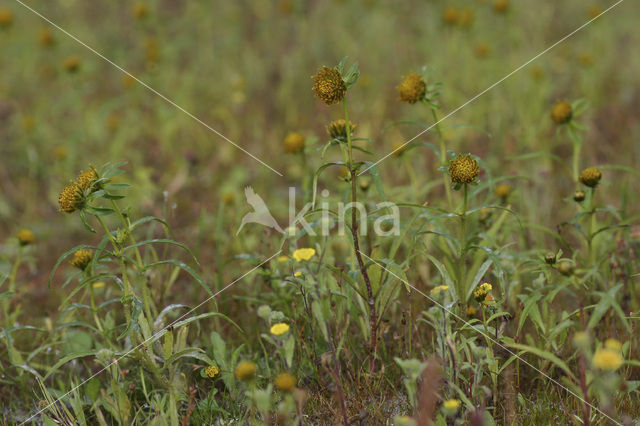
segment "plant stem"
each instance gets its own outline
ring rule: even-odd
[[[438,123],[438,118],[437,113],[435,109],[431,108],[432,114],[434,121],[434,126],[438,135],[440,146],[440,159],[441,167],[446,167],[447,164],[446,149],[444,138],[442,132]],[[451,190],[449,181],[447,177],[446,173],[443,173],[443,184],[445,188],[446,196],[450,211],[453,207],[453,204]]]
[[[462,211],[460,214],[461,223],[460,250],[460,261],[459,265],[460,269],[460,279],[459,288],[461,292],[458,296],[460,300],[466,302],[467,293],[466,282],[466,264],[465,260],[466,254],[466,215],[468,200],[468,184],[464,183],[463,186],[463,202]]]
[[[375,362],[377,342],[377,317],[374,294],[368,273],[361,254],[358,236],[357,215],[355,206],[357,202],[357,172],[353,165],[351,136],[349,130],[349,119],[346,98],[343,100],[345,120],[347,131],[348,163],[351,179],[352,206],[351,211],[351,229],[355,253],[364,282],[366,287],[368,300],[369,310],[370,342],[369,365],[369,371],[372,373],[375,367]]]
[[[17,273],[22,259],[23,247],[21,244],[18,249],[18,252],[10,273],[9,279],[8,290],[10,292],[15,292],[15,285],[17,277]],[[9,328],[11,320],[9,317],[9,298],[5,298],[3,301],[3,307],[5,322],[5,328]]]

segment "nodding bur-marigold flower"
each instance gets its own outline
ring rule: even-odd
[[[597,168],[591,167],[583,170],[579,177],[579,181],[583,184],[588,187],[593,188],[598,184],[601,179],[602,175],[600,171]]]
[[[209,378],[213,378],[217,375],[219,374],[219,369],[216,365],[212,365],[207,367],[206,366],[205,373]]]
[[[557,267],[559,272],[563,275],[566,276],[571,276],[573,273],[575,268],[572,262],[568,261],[565,260],[560,262]]]
[[[504,13],[508,10],[509,6],[509,1],[507,0],[496,0],[494,3],[494,8],[495,12],[500,13]]]
[[[242,361],[237,364],[235,371],[235,377],[239,380],[246,381],[250,380],[254,378],[257,370],[257,366],[254,362],[248,361]]]
[[[305,138],[302,134],[295,132],[291,132],[285,137],[284,142],[284,148],[286,152],[295,154],[296,153],[301,153],[305,146]]]
[[[598,369],[606,371],[615,371],[619,369],[622,365],[623,359],[619,351],[606,348],[600,348],[602,349],[597,349],[593,357],[593,363]]]
[[[447,415],[452,415],[456,413],[459,408],[461,404],[461,402],[457,399],[450,399],[445,401],[444,401],[442,405],[443,409]]]
[[[501,184],[497,185],[494,191],[495,195],[501,199],[505,199],[509,196],[511,191],[511,187],[507,184]]]
[[[10,26],[13,22],[13,13],[10,9],[6,8],[2,7],[4,8],[0,8],[0,27],[2,28],[6,28]]]
[[[413,104],[424,99],[426,92],[426,84],[423,78],[419,75],[411,72],[408,76],[404,77],[397,89],[399,94],[400,101],[410,104]]]
[[[552,252],[547,252],[549,253],[546,253],[544,258],[546,263],[549,265],[554,265],[556,262],[556,254]]]
[[[585,192],[581,190],[576,190],[574,193],[573,197],[574,201],[578,202],[582,202],[585,198]]]
[[[453,26],[457,24],[459,19],[459,15],[457,7],[449,6],[444,9],[442,18],[444,23],[448,25]]]
[[[274,379],[274,383],[277,389],[284,392],[289,392],[295,388],[297,381],[295,377],[291,374],[286,372],[281,373]]]
[[[90,250],[84,249],[80,249],[75,252],[73,258],[70,262],[72,266],[84,271],[89,264],[93,258],[93,252]]]
[[[18,232],[16,236],[17,236],[20,246],[25,246],[31,244],[33,244],[35,240],[35,236],[33,232],[31,230],[27,229],[23,229]]]
[[[473,292],[474,299],[478,302],[483,302],[487,296],[492,290],[492,285],[488,283],[484,283],[482,284],[477,286],[475,290]]]
[[[38,35],[38,41],[41,46],[45,47],[49,47],[53,45],[54,41],[53,35],[50,29],[46,28],[42,28],[44,29],[41,29]]]
[[[347,90],[346,85],[339,71],[335,68],[322,67],[313,78],[313,84],[312,88],[317,98],[318,98],[326,104],[330,105],[338,103],[344,98]]]
[[[473,183],[476,179],[479,173],[478,162],[469,155],[458,155],[455,159],[450,162],[448,171],[453,182],[457,184],[464,184]]]
[[[70,56],[65,59],[63,64],[66,71],[70,73],[74,73],[78,71],[80,67],[80,58],[77,56]]]
[[[573,112],[572,113],[572,108],[570,104],[564,101],[558,101],[552,108],[551,115],[551,119],[557,124],[563,124],[568,122],[571,120]]]
[[[81,189],[78,184],[74,182],[66,186],[61,192],[58,200],[60,208],[60,211],[67,213],[71,213],[82,208],[84,204],[84,196]]]
[[[145,18],[148,14],[149,10],[146,4],[141,2],[135,4],[132,10],[132,14],[135,18],[139,20]]]
[[[81,171],[76,180],[77,186],[83,191],[85,191],[92,187],[92,192],[98,189],[95,185],[93,185],[94,181],[98,179],[98,174],[92,169]]]
[[[332,139],[347,140],[347,130],[346,121],[343,119],[333,120],[328,126],[327,124],[326,128],[327,132]],[[349,122],[349,132],[348,130],[349,135],[353,134],[356,127],[353,123]]]

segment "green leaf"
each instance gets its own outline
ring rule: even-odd
[[[63,365],[72,360],[89,356],[94,356],[99,350],[90,350],[88,351],[84,351],[70,354],[62,358],[55,364],[50,368],[44,377],[44,381],[52,374],[56,371]]]

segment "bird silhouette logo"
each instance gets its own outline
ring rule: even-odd
[[[252,206],[254,211],[248,213],[243,216],[240,226],[237,231],[237,236],[245,224],[252,223],[260,224],[267,227],[276,229],[279,233],[284,233],[284,232],[270,212],[266,204],[260,196],[256,194],[252,187],[250,186],[245,187],[245,196],[248,204]]]

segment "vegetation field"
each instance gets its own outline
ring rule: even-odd
[[[13,425],[635,425],[640,424],[640,166],[640,4],[633,0],[143,0],[0,0],[0,424]]]

